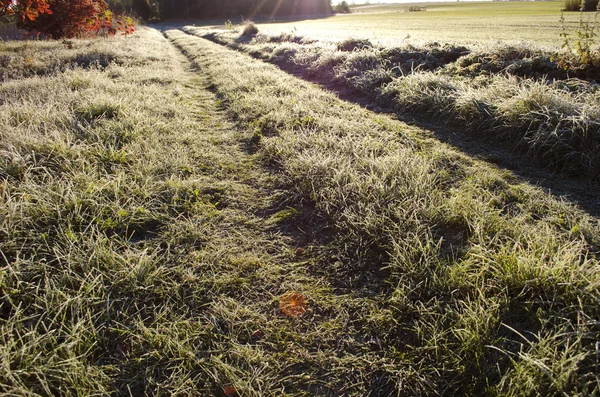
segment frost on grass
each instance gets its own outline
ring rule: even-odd
[[[418,116],[446,124],[489,142],[494,142],[529,156],[546,169],[574,176],[597,177],[600,173],[600,108],[597,101],[598,91],[594,79],[598,76],[593,65],[575,65],[566,70],[561,62],[565,54],[525,46],[508,45],[472,50],[464,46],[435,43],[415,47],[409,44],[402,47],[376,47],[367,40],[349,39],[333,45],[328,43],[290,44],[285,43],[263,46],[253,41],[234,47],[325,84],[334,83],[345,89],[350,89],[369,98],[377,105],[404,115]],[[234,38],[227,34],[211,34],[209,39],[230,46]],[[200,30],[187,27],[190,34],[205,34]]]
[[[322,249],[322,260],[305,263],[317,274],[323,274],[335,291],[337,298],[321,296],[303,319],[323,313],[322,322],[309,330],[301,351],[306,385],[289,386],[290,393],[313,388],[329,393],[401,395],[478,394],[501,395],[586,395],[597,393],[598,375],[595,360],[598,311],[598,249],[600,245],[599,222],[566,201],[559,200],[513,175],[463,154],[411,127],[346,103],[267,64],[178,31],[168,31],[168,38],[189,53],[214,81],[215,88],[240,123],[252,126],[256,119],[277,126],[277,135],[263,136],[258,145],[269,164],[275,164],[287,180],[294,202],[315,209],[319,219],[325,219],[331,238],[329,247],[311,246],[311,251]],[[432,74],[405,80],[419,88],[409,92],[431,91],[429,109],[438,110],[453,106],[463,87]],[[484,94],[494,97],[506,90],[520,96],[524,106],[534,106],[539,100],[559,103],[561,97],[541,97],[534,83],[521,93],[521,87],[499,83]],[[324,306],[326,298],[338,304],[328,309]],[[503,109],[511,120],[509,109],[516,107],[515,103]],[[249,85],[247,71],[252,70],[253,84]],[[326,338],[327,330],[332,330],[336,337]],[[319,342],[307,344],[312,334]],[[324,364],[332,370],[321,373]],[[318,386],[327,378],[327,387]]]

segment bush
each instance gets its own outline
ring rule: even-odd
[[[256,25],[249,21],[247,21],[244,26],[243,32],[242,35],[245,36],[254,36],[258,33],[258,29],[256,26]]]
[[[334,7],[334,12],[337,13],[343,13],[348,14],[346,13],[351,13],[351,10],[349,5],[346,1],[342,1],[342,2]]]
[[[408,13],[409,12],[415,12],[426,11],[426,7],[414,5],[412,5],[407,8]]]

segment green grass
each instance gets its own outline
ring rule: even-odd
[[[58,395],[224,395],[230,385],[238,396],[283,396],[590,395],[599,393],[597,352],[600,286],[599,260],[600,226],[597,218],[506,171],[461,152],[427,132],[384,115],[373,113],[251,57],[177,30],[166,31],[167,38],[154,29],[140,27],[132,37],[75,42],[72,50],[58,42],[2,43],[1,51],[14,55],[1,69],[0,99],[0,201],[0,392],[9,395],[47,396]],[[285,317],[278,306],[280,296],[296,290],[308,297],[307,313],[298,318]],[[29,51],[40,72],[29,72],[21,61]],[[99,53],[108,63],[73,64],[72,59],[98,59]]]
[[[302,287],[305,271],[297,266],[291,239],[278,234],[269,217],[261,215],[278,208],[277,178],[260,170],[255,159],[243,150],[243,138],[221,111],[218,99],[206,89],[206,80],[190,71],[190,64],[156,31],[142,28],[135,36],[125,39],[75,41],[75,47],[89,57],[98,51],[116,57],[123,52],[136,61],[126,66],[113,61],[106,67],[52,69],[54,73],[5,81],[0,91],[0,118],[3,124],[1,161],[2,181],[0,244],[2,263],[0,270],[0,360],[2,367],[0,389],[9,395],[128,395],[219,394],[229,382],[268,387],[270,380],[261,378],[257,385],[243,371],[260,371],[265,364],[259,354],[245,346],[250,334],[261,328],[274,311],[276,297],[290,288],[299,289],[314,299],[319,282]],[[32,44],[55,48],[48,63],[70,58],[59,42]],[[282,269],[295,269],[292,281]],[[254,360],[236,368],[246,357]],[[276,316],[275,323],[287,322]]]

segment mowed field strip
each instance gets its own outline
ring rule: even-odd
[[[0,53],[11,55],[1,71],[0,124],[7,126],[0,134],[0,366],[0,391],[8,395],[422,396],[457,395],[518,396],[592,395],[600,391],[598,344],[600,337],[600,221],[573,203],[550,194],[512,173],[441,142],[433,133],[339,99],[336,95],[250,56],[177,29],[140,28],[131,38],[74,41],[71,49],[58,42],[2,43]],[[296,318],[280,308],[281,296],[294,291],[306,298],[306,311]]]

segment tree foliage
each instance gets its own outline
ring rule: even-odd
[[[237,17],[248,18],[286,16],[294,16],[301,17],[328,14],[332,13],[331,0],[108,0],[108,4],[105,0],[0,0],[0,16],[14,14],[18,27],[33,33],[40,34],[56,39],[96,35],[112,35],[119,31],[126,35],[133,32],[133,20],[128,17],[113,18],[113,13],[117,15],[135,14],[144,19],[155,17],[163,19],[180,18],[208,18]]]
[[[39,14],[45,14],[49,15],[52,14],[48,3],[44,0],[0,0],[0,16],[17,14],[20,20],[27,20],[32,21],[38,18]]]
[[[126,36],[134,32],[134,22],[132,18],[124,16],[113,17],[113,12],[109,10],[108,5],[104,0],[0,0],[0,16],[12,15],[16,22],[17,27],[26,30],[30,33],[41,34],[55,39],[101,35],[107,36],[115,34],[119,31]]]
[[[47,0],[50,13],[41,13],[34,18],[21,18],[17,20],[17,26],[32,32],[38,32],[56,39],[61,38],[69,38],[99,33],[107,26],[107,22],[112,23],[112,14],[108,10],[108,4],[102,0]],[[30,1],[32,0],[18,0],[19,2]]]

